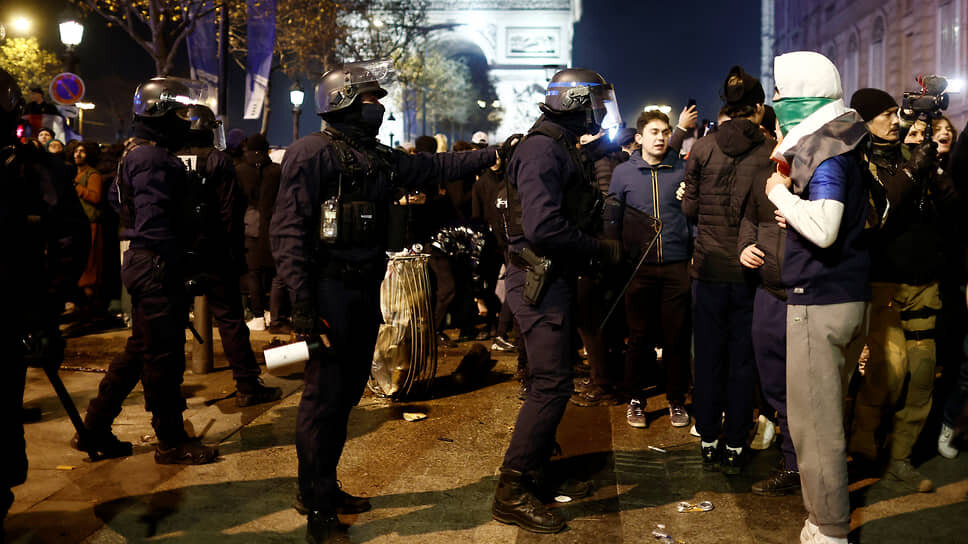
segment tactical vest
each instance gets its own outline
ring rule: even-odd
[[[333,248],[386,248],[388,244],[388,229],[389,201],[384,193],[392,183],[394,173],[391,163],[392,150],[378,143],[372,150],[356,145],[344,135],[334,130],[328,129],[314,134],[328,143],[338,162],[338,172],[336,178],[320,179],[323,198],[319,214],[320,219],[319,238],[321,246]],[[366,164],[352,151],[360,152],[366,156]]]
[[[575,167],[575,173],[562,184],[562,211],[565,218],[586,234],[597,235],[603,227],[601,219],[604,206],[604,198],[596,183],[592,162],[584,158],[578,148],[566,138],[563,130],[555,125],[546,123],[532,130],[525,136],[525,140],[537,134],[549,137],[564,149]],[[502,215],[506,236],[510,239],[524,237],[522,222],[522,207],[516,184],[510,180],[510,176],[505,175],[505,187],[499,190],[495,204]]]

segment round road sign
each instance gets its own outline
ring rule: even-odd
[[[85,85],[82,79],[76,74],[67,72],[56,75],[52,80],[49,89],[49,94],[54,102],[63,105],[71,105],[83,99],[85,92]]]

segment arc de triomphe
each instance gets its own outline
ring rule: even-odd
[[[525,132],[539,115],[536,103],[543,101],[546,82],[557,69],[571,66],[572,54],[573,24],[581,19],[582,0],[428,0],[427,12],[427,25],[448,25],[449,30],[436,30],[433,37],[451,52],[465,52],[484,55],[499,99],[504,109],[502,123],[491,136],[492,141],[499,141],[516,132]]]

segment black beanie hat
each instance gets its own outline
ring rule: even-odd
[[[868,122],[885,111],[899,106],[892,96],[883,90],[872,88],[864,88],[855,92],[851,98],[850,107],[854,109],[858,112],[865,122]]]
[[[759,79],[756,78],[745,72],[743,68],[737,65],[732,67],[723,85],[722,98],[727,105],[731,107],[753,106],[757,104],[763,104],[765,101],[765,93]]]

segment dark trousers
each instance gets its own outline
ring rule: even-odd
[[[288,293],[283,280],[279,275],[274,275],[271,283],[270,300],[270,309],[271,319],[269,325],[271,327],[283,325],[288,319],[291,313],[291,306]]]
[[[963,353],[960,361],[957,379],[948,399],[946,401],[943,413],[943,422],[949,426],[954,427],[961,416],[968,401],[968,335],[965,335],[963,341]]]
[[[688,261],[662,264],[643,264],[634,277],[626,293],[625,308],[629,332],[629,343],[625,358],[624,389],[634,396],[638,395],[646,383],[665,383],[668,402],[683,403],[688,386],[691,332],[690,323],[690,307],[691,297]],[[665,376],[659,377],[655,349],[657,345],[662,345]]]
[[[146,325],[138,326],[138,300],[132,291],[133,311],[133,327],[124,352],[114,359],[99,387],[98,395],[89,403],[85,423],[90,429],[107,430],[120,413],[124,401],[141,379],[145,389],[146,407],[151,412],[147,379],[151,380],[147,373],[159,370],[147,364],[146,350],[151,349],[147,345],[144,333]],[[213,276],[206,290],[206,297],[212,314],[220,333],[222,345],[236,381],[256,379],[261,373],[250,344],[248,329],[245,325],[237,275],[225,273]],[[179,415],[184,408],[180,387],[185,368],[184,349],[184,332],[187,316],[187,307],[179,286],[174,284],[169,288],[172,314],[162,326],[177,330],[180,353],[180,370],[178,374],[177,396],[181,401]],[[132,256],[131,267],[139,268],[137,256]],[[169,425],[180,425],[180,415],[177,423],[171,415]],[[125,270],[129,269],[128,257],[134,249],[126,253]],[[149,299],[148,305],[156,304]],[[165,380],[173,379],[166,374]],[[172,433],[179,434],[175,428]]]
[[[456,296],[456,284],[450,258],[435,250],[430,255],[429,265],[435,280],[434,322],[435,332],[441,332],[444,327],[447,311]]]
[[[359,402],[369,375],[381,316],[379,306],[379,281],[374,279],[364,283],[351,285],[342,280],[325,278],[319,281],[317,301],[320,316],[327,320],[331,328],[330,336],[334,353],[323,360],[312,360],[307,363],[304,376],[305,386],[298,409],[296,438],[299,488],[303,502],[309,509],[326,513],[335,513],[338,489],[336,469],[347,438],[347,423],[351,409]]]
[[[262,317],[267,307],[266,293],[270,291],[273,278],[273,268],[250,268],[242,277],[242,282],[249,301],[249,305],[255,317]]]
[[[538,469],[550,459],[554,446],[557,429],[573,390],[573,373],[572,366],[574,357],[572,312],[573,288],[562,278],[555,279],[548,288],[546,295],[536,308],[522,301],[526,272],[514,265],[509,268],[507,283],[507,296],[519,325],[527,352],[530,387],[517,419],[516,425],[503,464],[504,468],[523,472]]]
[[[0,409],[4,415],[0,419],[0,440],[4,446],[0,450],[0,481],[0,525],[13,502],[13,495],[10,489],[25,482],[28,468],[25,446],[22,410],[26,370],[22,355],[21,339],[16,337],[14,324],[4,321],[4,330],[0,331],[0,347],[6,358],[0,366]]]
[[[781,445],[786,470],[798,470],[797,457],[790,434],[787,420],[786,391],[786,301],[778,299],[760,286],[755,292],[752,327],[753,332],[752,339],[753,349],[762,393],[769,406],[776,411],[781,433],[783,439]]]
[[[113,360],[99,386],[98,394],[89,404],[85,422],[90,429],[108,430],[121,410],[122,403],[140,379],[144,387],[145,409],[153,414],[152,422],[159,441],[173,443],[185,439],[182,417],[186,405],[180,388],[185,368],[184,344],[187,303],[181,286],[167,267],[165,260],[153,252],[139,249],[130,249],[125,254],[122,270],[122,280],[132,299],[132,331],[123,353]]]
[[[753,390],[755,375],[751,335],[754,289],[744,283],[721,283],[693,280],[693,315],[695,342],[694,412],[697,430],[705,442],[714,442],[722,432],[729,447],[743,447],[752,424],[753,402]],[[725,412],[725,423],[720,423]]]

